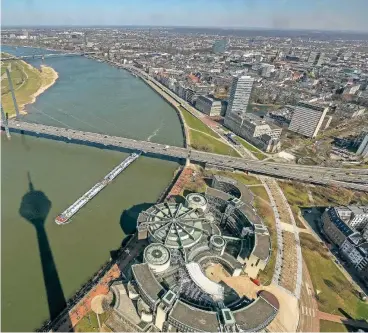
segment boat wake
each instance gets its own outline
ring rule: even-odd
[[[149,142],[150,140],[151,142],[151,139],[157,135],[161,129],[163,124],[163,121],[162,121],[159,127],[145,140]]]

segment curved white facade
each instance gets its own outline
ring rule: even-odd
[[[196,193],[191,193],[186,196],[186,199],[187,207],[191,209],[198,209],[202,211],[202,212],[206,212],[208,209],[208,204],[207,200],[203,195]]]

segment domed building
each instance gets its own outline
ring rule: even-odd
[[[194,193],[187,195],[184,203],[159,203],[140,213],[137,220],[137,232],[139,240],[148,240],[149,244],[144,250],[142,262],[131,266],[132,278],[128,285],[125,300],[129,299],[138,311],[136,318],[141,317],[141,327],[136,322],[134,330],[147,330],[150,324],[155,330],[175,332],[210,332],[221,331],[251,332],[263,330],[278,314],[279,304],[275,296],[266,291],[259,291],[257,299],[251,299],[240,295],[226,284],[210,278],[206,272],[208,268],[219,263],[229,276],[238,276],[243,273],[255,279],[260,270],[264,269],[270,257],[271,245],[268,230],[251,205],[253,195],[245,186],[231,179],[214,176],[212,184],[204,194]],[[114,307],[123,321],[128,319],[119,309],[125,308],[118,300]]]

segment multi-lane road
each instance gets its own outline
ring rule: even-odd
[[[8,122],[10,131],[17,132],[23,131],[24,134],[31,134],[56,139],[69,140],[73,140],[81,143],[85,142],[123,148],[182,159],[188,159],[193,162],[216,165],[216,166],[232,168],[238,170],[288,179],[301,181],[318,184],[326,184],[339,187],[343,187],[365,191],[368,191],[368,169],[354,169],[332,168],[313,166],[303,166],[299,165],[257,161],[250,159],[222,155],[199,151],[191,149],[160,144],[146,141],[142,141],[113,136],[106,135],[98,133],[86,132],[76,130],[14,120]]]

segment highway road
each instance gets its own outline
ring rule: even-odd
[[[200,162],[214,165],[220,167],[226,167],[249,172],[288,179],[318,184],[327,184],[339,187],[343,187],[365,191],[368,191],[368,169],[351,169],[318,167],[257,161],[250,159],[221,155],[185,148],[165,145],[146,141],[142,141],[113,136],[110,136],[98,133],[86,132],[70,129],[14,120],[9,120],[9,130],[18,132],[22,131],[26,134],[38,135],[55,139],[72,140],[118,147],[182,159],[189,159],[193,162]]]

